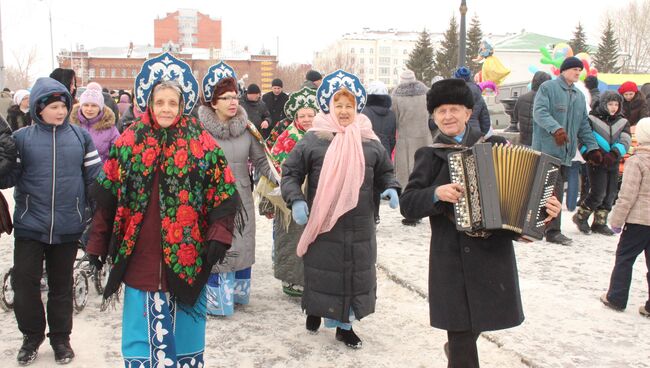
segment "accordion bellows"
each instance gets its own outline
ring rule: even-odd
[[[467,149],[450,153],[448,159],[451,181],[462,185],[466,193],[454,206],[455,218],[457,229],[471,233],[484,230],[503,229],[513,231],[528,239],[543,239],[546,215],[545,206],[548,198],[552,195],[562,162],[558,159],[525,146],[482,143]]]

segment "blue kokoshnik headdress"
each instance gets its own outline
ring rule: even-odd
[[[192,73],[190,66],[182,60],[176,58],[168,52],[166,52],[158,56],[145,61],[140,72],[135,79],[134,93],[136,105],[141,112],[146,111],[148,101],[155,85],[159,82],[165,80],[174,80],[179,83],[183,97],[184,107],[183,114],[187,115],[191,112],[194,106],[198,101],[198,93],[199,87],[198,82]]]
[[[202,86],[203,94],[205,101],[211,101],[213,96],[215,86],[220,80],[224,78],[231,77],[237,80],[236,74],[233,68],[224,62],[220,62],[211,66],[208,70],[202,81]]]
[[[362,111],[367,101],[367,93],[360,80],[357,76],[340,69],[324,77],[322,83],[317,91],[317,101],[322,112],[326,113],[330,113],[330,102],[335,93],[339,91],[341,88],[345,88],[351,92],[355,97],[356,103],[356,109],[359,114]]]

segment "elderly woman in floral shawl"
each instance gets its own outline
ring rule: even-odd
[[[291,219],[290,215],[282,216],[283,211],[276,208],[273,229],[274,246],[273,251],[273,262],[274,276],[282,282],[283,292],[290,296],[301,296],[304,279],[303,263],[301,258],[296,255],[296,247],[305,225],[300,225]],[[282,165],[296,144],[311,127],[315,116],[318,111],[318,106],[316,100],[316,90],[304,86],[301,90],[291,93],[284,109],[288,120],[292,122],[277,138],[271,149],[272,157],[278,165]]]
[[[104,295],[105,301],[118,290],[121,283],[125,284],[122,342],[122,352],[126,366],[166,366],[201,367],[204,363],[206,300],[204,288],[212,266],[223,260],[232,240],[239,200],[233,178],[223,153],[213,138],[194,118],[187,116],[195,101],[196,91],[187,86],[199,86],[189,72],[187,65],[167,53],[146,62],[141,73],[136,80],[136,96],[144,113],[116,141],[95,189],[96,211],[87,251],[91,256],[91,262],[101,269],[104,257],[109,257],[113,264]],[[170,58],[179,69],[184,67],[188,74],[168,73],[146,75],[162,59],[168,67]],[[174,80],[157,79],[165,76],[180,79],[180,84]]]
[[[360,113],[366,102],[365,90],[357,77],[340,69],[324,78],[316,94],[321,111],[316,116],[312,127],[295,146],[282,166],[281,192],[297,224],[306,225],[295,251],[304,260],[304,288],[301,305],[307,314],[306,329],[317,333],[323,316],[327,327],[336,328],[336,338],[350,348],[361,348],[361,340],[353,331],[351,323],[374,312],[376,299],[376,245],[374,215],[373,188],[380,188],[383,197],[390,198],[390,207],[397,208],[399,185],[395,179],[393,167],[386,151],[373,131],[370,120]],[[307,195],[303,194],[301,186],[307,178]]]

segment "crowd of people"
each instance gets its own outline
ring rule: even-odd
[[[512,145],[492,128],[486,103],[468,68],[460,67],[451,78],[436,78],[427,86],[406,69],[392,93],[379,80],[364,85],[358,77],[340,69],[324,76],[310,69],[300,90],[284,93],[282,80],[275,78],[266,94],[254,83],[241,90],[234,69],[222,62],[211,67],[200,85],[192,73],[165,73],[170,62],[187,72],[186,63],[167,53],[164,68],[159,58],[148,59],[135,81],[134,96],[126,92],[113,96],[96,83],[89,83],[78,97],[74,70],[56,69],[49,77],[39,78],[30,90],[16,90],[0,124],[0,188],[14,188],[14,267],[15,315],[23,341],[16,359],[21,366],[33,363],[47,334],[58,364],[67,364],[75,358],[69,337],[72,331],[72,267],[80,243],[95,268],[110,267],[102,309],[123,296],[122,353],[126,366],[167,364],[202,366],[207,316],[232,316],[237,308],[253,299],[256,229],[256,212],[273,221],[273,246],[273,272],[285,294],[301,298],[306,330],[316,334],[322,325],[336,329],[335,338],[354,350],[364,345],[352,324],[374,313],[377,296],[377,228],[380,224],[380,202],[386,200],[390,209],[400,208],[403,226],[418,226],[427,217],[430,225],[429,296],[431,326],[447,331],[448,341],[444,347],[450,367],[479,367],[476,342],[481,332],[517,326],[524,321],[513,241],[528,241],[511,230],[458,231],[454,219],[454,206],[465,194],[464,187],[450,179],[448,154],[481,143]],[[582,234],[621,234],[609,288],[600,301],[617,311],[626,308],[633,262],[644,251],[650,269],[650,120],[645,96],[633,82],[626,82],[616,91],[597,91],[597,80],[587,79],[588,97],[576,87],[584,64],[569,56],[555,79],[541,71],[533,76],[530,92],[518,98],[513,117],[521,125],[520,143],[559,159],[561,172],[546,206],[545,241],[570,246],[572,241],[561,232],[562,204],[568,179],[567,207],[575,212],[572,219]],[[49,289],[46,309],[39,296],[44,261]],[[650,299],[638,311],[650,317]],[[619,183],[619,165],[625,157],[625,171]],[[637,146],[630,157],[634,132]]]

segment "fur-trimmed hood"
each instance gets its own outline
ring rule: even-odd
[[[425,95],[429,89],[422,82],[418,81],[408,82],[399,84],[393,92],[393,96],[416,96]]]
[[[103,111],[104,115],[103,115],[102,119],[92,126],[92,128],[99,131],[104,130],[110,129],[115,126],[115,115],[111,109],[104,105]],[[71,123],[77,125],[81,125],[78,115],[78,112],[81,106],[80,104],[75,104],[72,108],[69,119]]]
[[[228,139],[238,137],[246,132],[248,123],[248,117],[246,112],[243,107],[238,106],[237,114],[227,122],[221,121],[214,110],[210,107],[206,106],[200,106],[198,111],[199,119],[203,124],[208,132],[218,139]]]

